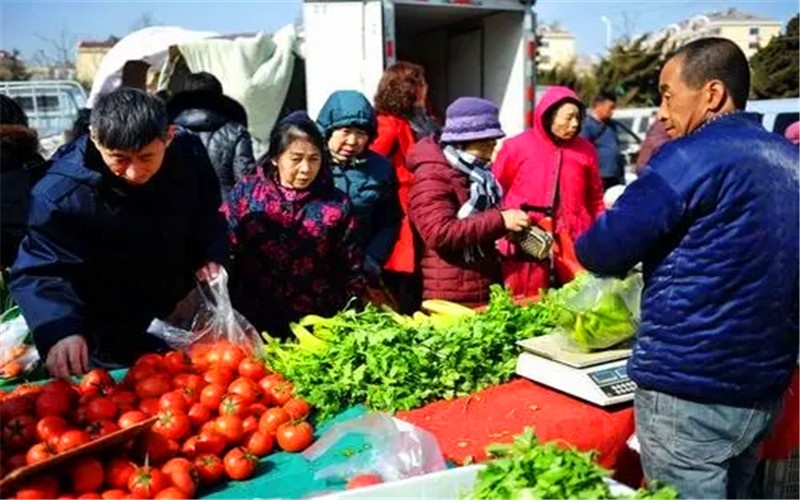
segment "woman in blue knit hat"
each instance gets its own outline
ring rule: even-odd
[[[409,196],[409,215],[412,226],[424,244],[421,263],[424,299],[444,299],[470,306],[479,306],[488,302],[490,284],[502,282],[499,257],[495,249],[495,241],[512,232],[521,232],[531,225],[526,213],[518,209],[500,210],[499,205],[502,198],[502,190],[491,172],[491,161],[497,140],[505,135],[499,122],[497,107],[488,100],[470,97],[456,99],[447,109],[445,124],[438,142],[432,137],[424,139],[412,148],[407,159],[408,168],[415,173]]]

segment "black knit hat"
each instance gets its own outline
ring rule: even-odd
[[[11,125],[20,125],[28,127],[28,119],[25,113],[18,103],[6,95],[0,94],[0,124]]]

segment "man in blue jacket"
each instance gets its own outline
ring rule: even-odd
[[[625,185],[624,167],[616,125],[612,119],[616,104],[616,95],[608,90],[598,94],[593,100],[592,108],[584,121],[580,135],[591,142],[595,146],[598,155],[600,172],[604,191],[615,185]]]
[[[688,44],[671,57],[661,71],[659,86],[662,99],[658,117],[665,125],[670,138],[633,184],[576,244],[577,256],[587,269],[603,276],[621,275],[642,261],[646,284],[642,300],[642,318],[627,374],[639,385],[634,400],[637,435],[641,445],[643,467],[648,479],[671,482],[684,498],[753,498],[749,491],[757,461],[757,448],[772,426],[798,358],[798,299],[799,219],[798,150],[779,136],[765,131],[757,116],[744,112],[751,78],[746,57],[732,41],[711,37]]]
[[[89,133],[58,150],[48,171],[32,192],[28,232],[20,247],[19,256],[10,273],[10,289],[32,331],[34,341],[51,374],[58,377],[84,373],[91,366],[111,367],[128,364],[142,353],[165,347],[160,341],[144,332],[155,317],[166,317],[192,288],[195,280],[215,277],[219,264],[227,263],[228,249],[225,222],[218,210],[221,202],[218,181],[202,144],[197,138],[169,127],[165,106],[160,100],[136,89],[122,88],[100,98],[92,110]]]

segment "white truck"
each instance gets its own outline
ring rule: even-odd
[[[304,49],[308,113],[315,118],[329,95],[335,90],[348,89],[360,90],[372,101],[384,69],[402,59],[425,67],[431,103],[437,117],[443,118],[447,105],[459,96],[477,96],[491,100],[500,108],[500,121],[508,135],[516,134],[532,125],[535,84],[534,61],[535,49],[533,0],[304,0],[303,17],[305,32]]]

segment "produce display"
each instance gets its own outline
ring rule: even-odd
[[[37,463],[153,417],[155,421],[150,430],[122,446],[68,462],[68,467],[27,480],[15,493],[16,498],[92,498],[193,498],[203,488],[227,479],[242,480],[253,476],[258,459],[280,449],[289,452],[301,452],[313,442],[313,428],[306,420],[310,411],[309,404],[293,395],[292,384],[277,374],[268,372],[263,362],[247,357],[244,350],[232,344],[201,345],[189,352],[173,351],[164,355],[148,354],[139,358],[119,384],[105,370],[93,369],[74,385],[64,380],[52,380],[43,385],[21,385],[9,394],[0,394],[0,414],[2,418],[2,476],[18,468]]]
[[[486,500],[511,499],[518,500],[556,498],[583,499],[600,499],[625,498],[612,495],[607,479],[611,473],[597,464],[592,453],[582,452],[550,442],[543,444],[538,441],[532,429],[528,428],[523,434],[515,437],[513,443],[506,445],[492,445],[487,448],[488,455],[493,458],[480,473],[470,498],[476,500]],[[675,499],[679,496],[673,488],[666,486],[648,490],[640,489],[631,498]]]
[[[501,286],[493,286],[489,305],[480,312],[442,301],[429,301],[423,306],[436,311],[429,315],[419,312],[409,317],[369,306],[362,311],[346,310],[331,318],[310,316],[291,326],[297,339],[292,341],[270,340],[266,347],[268,363],[276,371],[292,381],[297,393],[316,408],[318,420],[325,420],[356,404],[365,404],[370,409],[388,412],[418,408],[432,401],[459,397],[506,381],[513,375],[518,351],[515,341],[550,332],[555,324],[549,309],[540,303],[518,306]]]

